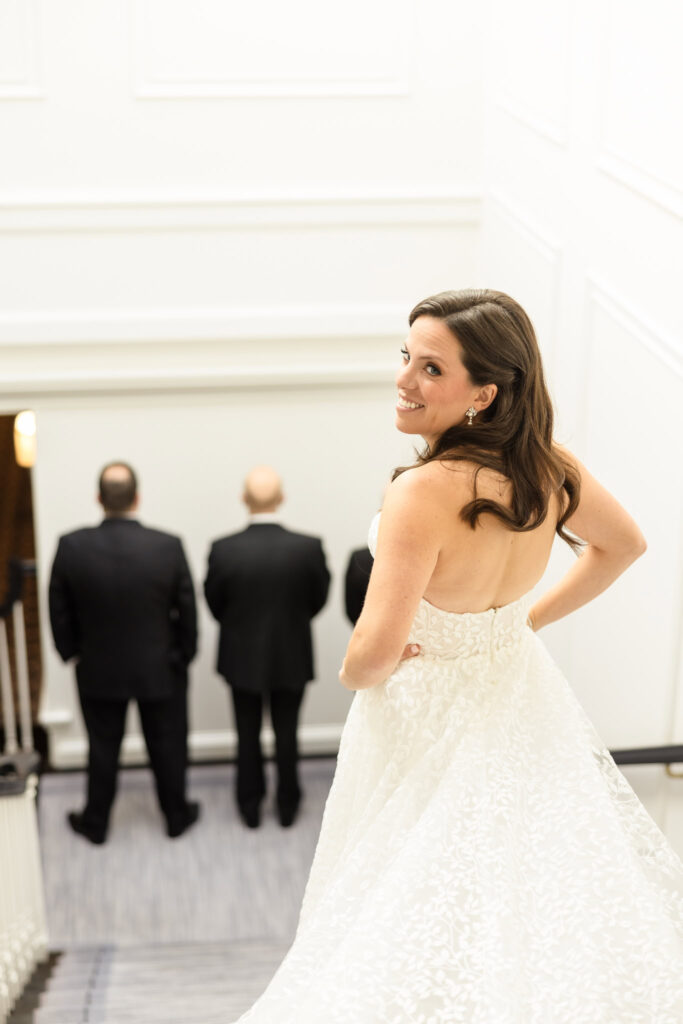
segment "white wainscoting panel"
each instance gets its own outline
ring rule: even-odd
[[[99,204],[91,215],[86,203],[50,209],[45,230],[40,227],[41,216],[27,204],[4,209],[8,220],[19,220],[0,233],[0,262],[7,261],[8,272],[3,281],[5,315],[15,318],[69,315],[118,318],[126,310],[139,310],[143,317],[154,310],[169,309],[170,316],[185,310],[266,309],[289,307],[405,303],[406,313],[421,297],[471,278],[477,242],[477,201],[467,194],[440,195],[414,193],[375,203],[369,195],[320,199],[252,203],[245,212],[238,201],[223,203],[214,224],[202,204],[176,211],[172,202],[147,207]],[[111,223],[121,213],[120,229]]]
[[[639,310],[637,311],[628,299],[618,296],[614,289],[601,280],[591,276],[588,282],[588,297],[609,315],[611,319],[631,333],[635,333],[641,346],[678,377],[683,377],[683,338],[676,338],[666,329]]]
[[[681,501],[680,440],[683,435],[681,381],[679,281],[683,136],[679,130],[682,64],[679,58],[681,11],[671,0],[657,0],[649,7],[630,0],[548,4],[532,0],[513,5],[497,0],[487,8],[486,40],[486,128],[482,284],[502,287],[524,301],[543,335],[544,310],[555,309],[556,347],[549,374],[558,414],[558,435],[633,513],[649,539],[649,551],[605,595],[548,630],[546,640],[604,739],[612,747],[659,745],[679,737],[683,714],[683,681],[677,675],[681,637]],[[683,783],[665,780],[663,769],[644,765],[626,773],[651,812],[683,852],[683,797],[679,796],[675,821],[671,816],[673,792],[683,793]],[[488,202],[492,192],[534,236],[552,233],[556,260],[538,255]],[[552,584],[568,565],[568,553],[557,545],[544,582]],[[555,282],[547,269],[554,261],[559,268]]]
[[[38,0],[3,0],[0,4],[0,100],[34,99],[43,97],[40,66],[40,24]]]
[[[285,387],[340,385],[357,386],[392,379],[400,341],[405,331],[406,309],[399,306],[361,306],[254,309],[157,310],[146,315],[133,311],[94,315],[8,315],[0,318],[0,390],[5,402],[30,401],[34,396],[173,391],[226,391],[250,388],[260,391]]]
[[[542,0],[522,0],[516,4],[497,3],[495,13],[496,23],[495,30],[498,58],[495,70],[497,80],[494,86],[495,101],[503,109],[547,141],[564,146],[568,141],[572,26],[570,0],[547,3]]]
[[[585,379],[587,413],[585,459],[589,469],[622,502],[640,525],[650,546],[644,556],[587,610],[576,613],[576,643],[572,675],[581,699],[602,735],[612,747],[637,747],[683,741],[674,735],[674,719],[679,698],[677,674],[683,610],[683,538],[681,531],[683,504],[683,480],[679,465],[672,461],[667,439],[681,436],[683,429],[683,378],[676,355],[662,335],[657,336],[631,306],[593,281],[589,282],[590,357]]]
[[[636,192],[646,197],[678,217],[683,217],[683,138],[679,129],[683,80],[683,64],[680,59],[681,11],[669,0],[655,0],[646,6],[635,0],[611,0],[610,21],[602,127],[602,150],[598,163],[600,169]]]
[[[418,6],[415,0],[351,0],[342,4],[317,4],[312,0],[261,0],[248,4],[211,0],[1,0],[0,11],[24,11],[33,3],[40,14],[36,41],[41,42],[43,71],[35,77],[15,41],[22,26],[0,33],[0,65],[4,52],[8,89],[26,89],[26,74],[49,85],[49,104],[3,104],[2,150],[10,156],[0,170],[1,187],[8,190],[71,191],[77,198],[99,188],[173,197],[181,189],[194,194],[257,190],[314,191],[444,189],[480,182],[479,147],[483,121],[479,34],[484,12],[465,0],[425,0]]]
[[[409,90],[410,51],[412,0],[346,0],[345,5],[332,6],[309,0],[291,0],[286,5],[273,0],[234,7],[219,0],[134,0],[137,94],[141,98],[174,98],[311,96],[315,97],[405,95]]]
[[[500,194],[494,192],[486,202],[482,246],[488,286],[508,293],[519,302],[532,319],[548,375],[551,379],[557,335],[559,308],[559,293],[562,269],[562,249],[560,243],[537,225],[533,217],[512,204]]]
[[[671,185],[671,183],[658,178],[642,165],[628,160],[620,153],[606,147],[598,161],[597,165],[600,171],[638,195],[642,196],[678,218],[683,220],[683,189]]]

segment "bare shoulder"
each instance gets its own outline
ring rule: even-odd
[[[434,461],[408,469],[394,480],[387,491],[386,498],[392,502],[419,502],[432,499],[442,491],[455,488],[466,490],[470,487],[471,474],[464,464],[451,463],[452,469],[439,461]]]
[[[454,461],[444,460],[434,463],[451,507],[454,501],[462,506],[477,498],[489,499],[505,505],[512,498],[512,483],[503,473],[473,461]]]
[[[475,479],[477,495],[494,497],[498,500],[504,500],[509,481],[504,477],[485,467],[465,461],[434,460],[423,465],[414,467],[400,475],[388,488],[385,499],[385,508],[392,510],[401,509],[405,510],[414,509],[416,513],[423,513],[428,510],[434,517],[441,508],[451,521],[454,509],[462,507],[473,499],[475,492]]]

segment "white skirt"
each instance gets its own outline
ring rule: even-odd
[[[386,683],[357,694],[348,717],[294,944],[264,995],[241,1019],[240,1024],[677,1024],[683,1023],[683,865],[624,780],[541,641],[526,626],[526,601],[480,614],[454,615],[422,602],[411,633],[424,653],[402,663]]]

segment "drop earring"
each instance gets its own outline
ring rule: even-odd
[[[477,414],[477,410],[472,406],[470,406],[465,414],[467,418],[469,426],[472,426],[474,418]]]

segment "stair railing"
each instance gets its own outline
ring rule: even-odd
[[[0,607],[0,692],[2,696],[5,749],[0,755],[0,1024],[4,1024],[39,961],[45,959],[48,945],[36,809],[38,755],[34,752],[30,704],[28,665],[22,598],[23,582],[26,576],[35,573],[35,563],[11,560],[7,595]],[[21,750],[18,742],[7,629],[9,617],[13,621],[16,677],[21,733]]]

